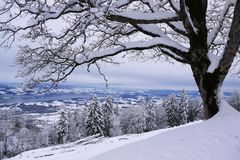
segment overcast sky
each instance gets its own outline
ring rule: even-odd
[[[164,89],[197,89],[189,66],[185,66],[176,62],[175,64],[171,64],[167,62],[156,62],[150,61],[142,63],[132,61],[128,59],[124,59],[123,62],[126,62],[118,67],[111,65],[106,65],[103,67],[103,71],[106,75],[109,81],[110,87],[139,88]],[[22,80],[16,77],[18,67],[14,66],[15,56],[18,51],[16,42],[11,49],[7,50],[0,48],[0,83],[9,83],[21,82]],[[96,70],[92,69],[92,73],[89,73],[79,67],[68,79],[67,84],[72,84],[87,85],[89,86],[99,84],[103,85],[106,83],[101,76],[97,74]],[[225,90],[233,90],[240,89],[240,79],[235,78],[229,75],[225,81],[224,86]],[[54,22],[53,26],[56,25],[55,29],[59,27],[55,21]]]
[[[122,59],[122,62],[126,62],[119,66],[109,65],[109,64],[102,67],[103,71],[106,75],[109,81],[111,87],[118,87],[142,89],[189,89],[193,90],[197,89],[189,66],[183,65],[178,63],[172,64],[165,62],[158,62],[150,61],[142,63],[134,61],[127,59]],[[17,73],[17,66],[14,67],[15,55],[18,49],[13,47],[11,50],[0,49],[0,83],[17,82],[21,82],[21,79],[15,77]],[[71,84],[88,85],[88,86],[95,85],[104,85],[105,83],[102,77],[98,74],[93,67],[91,73],[86,72],[86,70],[79,68],[68,78],[67,84]],[[240,79],[229,76],[228,77],[225,82],[224,86],[225,90],[233,90],[240,89]]]

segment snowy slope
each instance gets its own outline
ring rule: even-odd
[[[193,126],[186,127],[160,134],[145,140],[127,145],[123,147],[104,153],[92,159],[93,160],[240,160],[240,114],[229,106],[227,103],[223,102],[222,107],[220,111],[216,116],[209,120]]]
[[[179,128],[197,124],[201,122],[202,121],[199,121],[191,123],[179,127],[164,129],[154,131],[146,133],[140,134],[134,134],[126,135],[110,138],[103,138],[105,137],[95,138],[89,137],[72,143],[45,148],[41,149],[33,150],[25,152],[15,157],[8,159],[11,160],[45,160],[86,160],[102,153],[124,146],[128,144],[137,142],[169,131],[178,129]]]
[[[216,116],[209,120],[200,123],[196,122],[191,125],[187,125],[169,129],[160,130],[148,133],[137,135],[126,135],[107,139],[105,138],[94,139],[84,143],[73,143],[25,152],[11,159],[12,160],[36,160],[34,159],[43,160],[89,160],[87,159],[96,160],[161,160],[159,159],[168,160],[240,160],[240,114],[229,106],[224,102],[220,112]]]

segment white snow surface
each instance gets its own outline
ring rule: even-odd
[[[72,143],[25,152],[15,157],[11,158],[11,160],[32,160],[36,159],[41,160],[113,160],[190,160],[239,160],[240,156],[240,113],[235,110],[225,102],[222,102],[221,108],[218,114],[209,120],[200,122],[196,122],[178,127],[168,129],[164,129],[137,135],[127,135],[111,138],[93,139],[90,144],[83,144]]]

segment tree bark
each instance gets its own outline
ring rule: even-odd
[[[200,94],[203,100],[204,112],[206,119],[208,119],[215,115],[218,111],[220,106],[220,100],[219,93],[224,80],[230,68],[239,46],[240,41],[240,37],[235,35],[239,35],[240,29],[240,24],[239,20],[240,14],[240,0],[238,0],[235,8],[233,20],[230,31],[229,36],[229,40],[224,52],[223,57],[218,66],[213,73],[209,73],[208,69],[211,63],[208,57],[209,47],[208,49],[207,41],[208,33],[206,25],[206,18],[207,0],[195,0],[197,1],[190,0],[186,0],[186,6],[188,7],[191,18],[194,25],[198,30],[197,32],[190,32],[190,49],[189,54],[190,52],[189,60],[190,58],[190,63],[195,81],[199,89]],[[185,26],[186,28],[189,26]]]
[[[206,73],[208,72],[203,73],[201,72],[197,72],[198,69],[195,69],[191,68],[193,69],[193,73],[195,80],[196,83],[199,89],[199,91],[203,101],[204,113],[206,119],[208,119],[215,115],[219,110],[220,104],[220,91],[223,81],[220,77],[222,76],[220,72],[217,70],[216,70],[212,73]]]
[[[233,18],[229,34],[229,38],[226,46],[223,52],[223,56],[221,60],[217,69],[212,73],[208,73],[207,70],[210,64],[209,60],[206,56],[208,52],[207,47],[203,45],[197,46],[199,45],[193,46],[192,51],[193,58],[191,66],[195,80],[199,89],[203,102],[204,109],[204,113],[207,119],[212,117],[218,112],[220,105],[219,92],[223,83],[223,82],[226,77],[233,62],[240,45],[240,0],[237,0],[234,11]],[[200,44],[197,39],[193,39],[193,44]],[[204,35],[198,35],[200,39],[204,40]],[[204,49],[198,49],[202,47]]]

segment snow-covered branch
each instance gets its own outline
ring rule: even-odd
[[[189,12],[189,9],[186,4],[185,0],[180,0],[180,10],[182,17],[182,18],[184,22],[184,26],[188,32],[189,33],[197,34],[198,29],[195,27],[191,16]]]
[[[235,0],[228,0],[227,2],[226,0],[224,7],[221,12],[219,16],[217,21],[218,21],[216,25],[211,31],[208,36],[208,47],[210,47],[213,43],[217,36],[220,30],[222,29],[224,20],[226,19],[226,16],[229,11],[230,7],[233,7],[235,4]]]
[[[219,64],[219,69],[220,67],[221,72],[227,73],[229,70],[236,56],[238,49],[239,51],[240,43],[240,0],[237,0],[235,5],[233,18],[231,26],[229,33],[229,40],[227,41],[227,45],[226,45],[222,55],[222,58]]]
[[[188,49],[178,43],[177,43],[166,37],[158,37],[147,41],[137,42],[131,42],[123,44],[119,44],[119,46],[114,48],[108,49],[104,49],[101,51],[95,51],[84,53],[82,53],[76,56],[76,62],[80,65],[84,64],[85,63],[93,63],[98,60],[106,57],[110,57],[126,51],[135,50],[141,50],[150,49],[155,47],[166,48],[172,52],[169,52],[173,58],[180,59],[184,60],[184,53],[185,55],[188,51]],[[175,53],[173,54],[170,53]]]
[[[110,10],[108,13],[107,17],[108,19],[120,22],[127,22],[133,24],[148,24],[159,23],[163,23],[177,21],[179,20],[179,18],[175,13],[164,11],[166,12],[161,12],[147,13],[136,11],[116,11]]]
[[[96,63],[98,65],[99,61],[110,62],[108,61],[104,61],[105,59],[109,60],[109,58],[121,53],[128,51],[140,51],[148,49],[152,49],[158,47],[163,49],[162,52],[176,60],[180,62],[188,63],[185,57],[188,51],[187,48],[177,43],[166,37],[157,37],[150,40],[137,42],[119,43],[115,47],[109,48],[102,48],[101,50],[91,51],[87,51],[86,49],[78,50],[79,49],[74,50],[67,46],[60,48],[49,48],[52,46],[45,47],[41,47],[31,48],[27,46],[23,47],[17,59],[18,63],[25,70],[21,70],[19,76],[31,75],[31,78],[27,80],[27,87],[31,88],[41,83],[47,83],[49,82],[53,85],[50,87],[55,87],[59,82],[65,79],[79,66],[86,65],[88,68]]]

